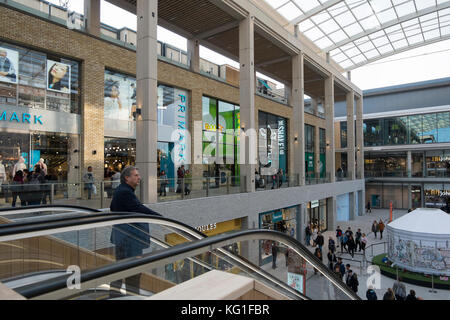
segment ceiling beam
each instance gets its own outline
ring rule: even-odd
[[[345,1],[343,0],[329,0],[321,5],[316,7],[302,15],[290,21],[291,24],[295,25],[300,23],[318,14],[324,10],[325,10],[339,3]]]
[[[262,62],[257,64],[256,67],[262,67],[277,63],[285,61],[291,58],[291,56],[286,56],[282,57],[274,59],[267,61]]]
[[[405,47],[398,50],[393,51],[368,60],[365,62],[360,63],[352,66],[344,70],[349,71],[350,71],[360,67],[366,65],[384,58],[398,54],[407,51],[424,46],[435,43],[450,39],[450,34],[445,36],[430,40]]]
[[[211,37],[224,32],[235,28],[239,26],[239,21],[233,21],[229,23],[228,23],[210,30],[206,31],[196,35],[195,37],[198,39],[206,39],[211,38]]]
[[[382,30],[399,24],[431,13],[436,12],[443,9],[450,8],[450,0],[445,2],[439,5],[431,7],[412,13],[401,18],[392,20],[379,26],[366,31],[362,32],[351,37],[349,39],[343,40],[322,50],[328,52],[359,39]]]

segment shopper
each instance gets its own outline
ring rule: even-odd
[[[28,189],[28,205],[39,205],[41,204],[42,196],[42,184],[45,183],[45,178],[42,173],[41,171],[41,167],[38,165],[36,165],[33,172],[32,173],[30,178],[29,178],[27,187]]]
[[[341,243],[342,233],[343,233],[341,229],[340,230],[340,226],[337,226],[336,232],[337,246],[338,248],[340,243]]]
[[[366,209],[366,213],[371,213],[371,207],[370,200],[367,204]]]
[[[361,230],[359,227],[357,231],[355,234],[355,245],[356,243],[355,252],[357,249],[360,253],[361,249],[361,239],[362,235]]]
[[[322,234],[320,233],[322,232],[318,232],[317,235],[316,239],[315,241],[317,245],[321,252],[322,254],[322,248],[324,244],[324,238]]]
[[[383,300],[395,300],[395,296],[393,290],[392,292],[392,288],[388,288],[383,297]]]
[[[329,238],[328,245],[329,250],[334,254],[336,250],[336,247],[334,239],[330,236]]]
[[[368,240],[365,233],[363,233],[361,239],[361,248],[363,251],[364,253],[368,242]]]
[[[369,286],[368,291],[367,289],[366,296],[367,300],[371,301],[375,301],[378,300],[377,295],[372,286]]]
[[[359,282],[358,279],[357,274],[350,270],[349,272],[350,276],[348,285],[356,294],[358,291]]]
[[[150,236],[148,223],[134,223],[132,224],[122,224],[113,226],[110,240],[115,246],[115,250],[116,260],[120,260],[141,255],[144,249],[150,247]],[[150,215],[162,216],[160,214],[143,205],[138,199],[135,194],[136,187],[140,184],[141,179],[137,167],[129,166],[122,171],[121,178],[121,183],[114,193],[110,208],[111,212],[123,212],[140,213]],[[131,287],[139,294],[140,282],[140,274],[125,278],[125,285],[127,292]],[[122,279],[111,283],[111,287],[119,289],[122,285]]]
[[[278,247],[275,241],[273,241],[272,244],[272,249],[271,247],[272,253],[272,269],[276,269],[277,268],[276,263],[278,251]]]
[[[321,261],[323,261],[322,253],[320,249],[318,248],[316,248],[314,253],[314,257],[315,256]],[[318,269],[314,268],[314,274],[317,274],[317,270]]]
[[[189,170],[186,170],[185,175],[185,187],[184,191],[185,195],[189,195],[191,192],[192,179],[192,175]]]
[[[166,189],[168,185],[168,178],[164,170],[162,170],[160,176],[160,189],[159,196],[162,196],[162,193],[164,193],[164,196],[168,196],[167,195]]]
[[[406,301],[414,301],[418,300],[416,296],[416,295],[415,291],[411,289],[409,294],[406,298]]]
[[[341,272],[340,269],[340,265],[339,265],[336,263],[334,267],[334,273],[341,281],[343,277]]]
[[[353,260],[355,252],[356,245],[352,235],[351,234],[348,238],[347,243],[348,252],[351,256]]]
[[[84,174],[83,178],[84,186],[84,190],[87,190],[88,194],[88,199],[91,199],[93,191],[95,193],[94,189],[95,189],[94,181],[95,183],[94,177],[93,170],[92,166],[89,166],[86,173]]]
[[[371,229],[375,236],[375,240],[377,237],[377,233],[379,229],[379,226],[376,220],[375,219],[372,225],[372,228]]]
[[[337,261],[336,255],[330,250],[329,251],[327,255],[328,261],[328,265],[331,271],[332,270],[333,272],[333,267],[334,265]]]
[[[305,229],[305,242],[306,246],[310,246],[310,242],[312,234],[312,232],[309,224],[308,224]]]
[[[184,165],[181,165],[177,170],[177,188],[176,193],[181,193],[182,191],[182,185],[185,173]]]
[[[343,265],[343,261],[341,257],[338,257],[337,260],[337,264],[336,262],[335,268],[335,270],[337,266],[338,267],[341,274],[341,279],[343,279],[346,272],[346,269],[344,263]]]
[[[383,222],[381,218],[378,224],[378,229],[380,233],[380,240],[381,240],[383,236],[383,232],[385,228],[385,224]]]
[[[404,283],[403,284],[402,279],[400,276],[396,282],[395,280],[395,282],[392,289],[395,295],[396,300],[405,300],[406,298],[406,287]]]
[[[26,206],[26,202],[23,201],[22,196],[24,180],[23,171],[19,170],[20,171],[17,171],[13,179],[13,180],[11,188],[12,194],[12,207],[15,207],[17,198],[19,198],[21,203],[21,206]]]

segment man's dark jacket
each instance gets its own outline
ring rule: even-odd
[[[146,223],[135,223],[133,224],[122,224],[113,226],[110,242],[118,246],[123,245],[126,241],[134,247],[142,249],[150,247],[149,225]],[[121,183],[116,189],[114,193],[110,208],[111,212],[127,212],[138,213],[161,216],[161,215],[155,212],[142,204],[136,196],[135,191],[132,187],[125,183]],[[143,230],[141,232],[137,229]]]

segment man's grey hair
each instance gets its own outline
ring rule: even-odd
[[[130,177],[133,171],[136,170],[140,170],[136,167],[132,166],[128,166],[122,171],[120,179],[121,183],[126,183],[126,177]]]

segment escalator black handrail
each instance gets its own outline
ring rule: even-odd
[[[197,255],[206,249],[213,250],[236,242],[263,239],[267,239],[280,242],[289,245],[295,252],[297,248],[294,240],[287,235],[276,231],[259,229],[261,230],[253,230],[237,231],[182,244],[176,246],[162,251],[158,251],[141,257],[137,257],[124,260],[92,270],[82,272],[80,278],[81,292],[84,290],[102,283],[110,282],[130,275],[144,272],[149,269],[168,264],[187,256]],[[49,280],[45,280],[39,283],[15,289],[18,293],[28,298],[35,299],[49,299],[61,297],[61,294],[68,296],[74,295],[75,291],[67,289],[67,281],[70,275],[67,275]],[[335,285],[345,293],[350,298],[354,300],[360,300],[360,298],[354,293],[335,275],[331,274],[331,280],[328,276],[330,275],[328,268],[319,260],[310,253],[311,257],[310,263],[322,273]],[[304,300],[311,300],[306,296],[299,294]]]
[[[79,230],[101,226],[108,226],[117,224],[148,223],[159,224],[183,230],[184,231],[200,238],[199,231],[191,227],[177,221],[162,217],[130,213],[119,213],[115,212],[112,216],[102,217],[88,217],[80,217],[79,221],[72,219],[67,221],[49,222],[43,222],[40,224],[32,226],[26,226],[14,227],[14,223],[8,225],[11,227],[0,230],[0,241],[8,241],[20,239],[26,237],[33,237],[69,231]],[[279,233],[285,237],[284,241],[279,241],[286,245],[289,245],[292,249],[309,263],[323,274],[335,285],[345,292],[348,297],[352,299],[359,299],[359,297],[353,292],[333,273],[316,257],[298,241],[284,234]],[[248,230],[255,232],[255,230]]]
[[[43,211],[73,211],[90,213],[103,212],[103,211],[98,209],[94,209],[87,207],[71,205],[34,205],[36,206],[16,207],[0,208],[0,216],[5,215],[19,214],[26,213],[33,213]]]

